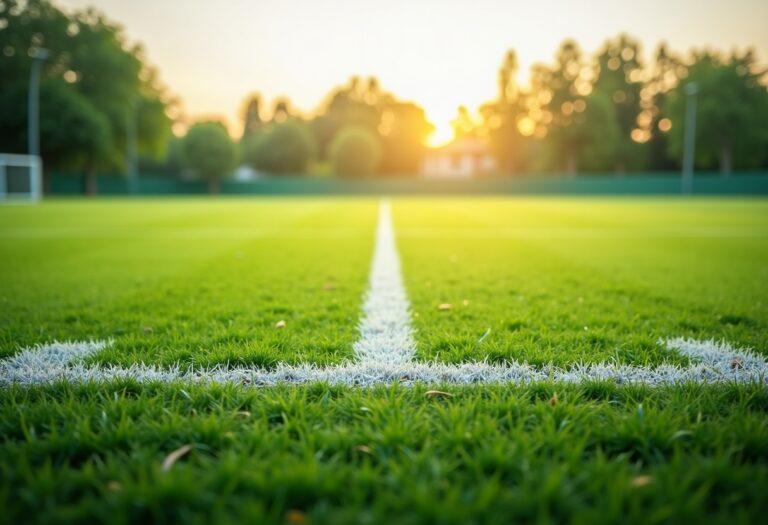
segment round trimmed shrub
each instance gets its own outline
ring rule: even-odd
[[[347,177],[363,177],[373,174],[379,166],[381,159],[381,147],[377,135],[367,128],[359,126],[349,126],[342,129],[334,136],[329,147],[329,157],[336,174]]]
[[[258,133],[244,144],[244,159],[254,168],[263,171],[272,173],[295,174],[305,173],[309,163],[314,156],[316,147],[314,137],[310,129],[305,123],[295,120],[290,120],[285,122],[271,125]]]

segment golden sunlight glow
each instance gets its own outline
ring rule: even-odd
[[[427,146],[434,148],[443,146],[451,142],[454,138],[454,134],[449,121],[432,122],[435,128],[427,140]]]
[[[532,136],[536,130],[536,124],[531,118],[527,117],[522,117],[517,123],[518,129],[523,136]]]
[[[617,9],[615,0],[589,0],[586,4],[564,0],[526,5],[523,17],[519,3],[482,0],[477,3],[394,0],[382,3],[371,0],[334,0],[330,3],[305,0],[233,0],[218,3],[215,10],[203,0],[164,0],[160,3],[147,0],[56,0],[68,9],[93,5],[124,26],[130,40],[143,43],[150,62],[160,70],[162,80],[183,102],[183,110],[189,121],[212,115],[225,118],[234,136],[242,130],[241,102],[248,92],[259,91],[269,107],[276,98],[289,97],[296,112],[311,116],[332,88],[346,82],[353,75],[376,76],[386,90],[420,105],[436,128],[427,142],[433,146],[452,140],[451,120],[455,117],[457,105],[464,104],[472,112],[498,95],[497,75],[502,55],[511,47],[516,49],[519,62],[518,81],[526,87],[533,63],[551,63],[564,36],[573,37],[588,54],[600,49],[604,39],[628,29],[648,46],[639,58],[646,61],[658,42],[672,37],[672,48],[682,50],[694,45],[745,46],[756,45],[762,57],[766,54],[765,24],[766,0],[747,0],[753,5],[729,13],[730,24],[723,24],[721,3],[684,0],[674,5],[674,16],[658,17],[672,9],[668,0],[645,0],[642,9]],[[590,95],[592,67],[583,66],[576,89],[579,96]],[[613,56],[605,66],[611,70],[621,67],[621,58]],[[667,25],[659,22],[679,20],[685,12],[686,24]],[[547,104],[552,94],[542,90],[538,102]],[[682,77],[686,72],[684,68],[674,73]],[[580,113],[576,104],[571,114]],[[632,53],[626,49],[624,60]]]
[[[672,127],[672,121],[668,118],[663,118],[658,122],[658,127],[661,132],[668,132]]]
[[[632,130],[631,135],[632,140],[638,143],[645,143],[652,137],[649,131],[636,128]]]

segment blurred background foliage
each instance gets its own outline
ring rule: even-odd
[[[157,70],[148,65],[141,47],[128,42],[119,26],[94,9],[65,12],[46,0],[0,0],[0,151],[26,153],[26,101],[31,63],[30,49],[45,47],[51,54],[44,64],[40,95],[42,155],[46,169],[69,170],[89,179],[98,171],[114,173],[127,170],[126,148],[129,118],[136,120],[140,170],[177,176],[203,177],[211,181],[211,189],[236,166],[246,166],[263,173],[356,176],[417,176],[426,148],[425,144],[433,128],[422,108],[385,90],[376,78],[354,78],[333,90],[311,115],[296,111],[286,97],[268,104],[255,92],[245,98],[240,129],[205,122],[200,127],[184,119],[178,102],[160,81]],[[625,34],[610,39],[592,56],[585,54],[576,42],[566,39],[556,52],[552,63],[534,65],[525,84],[519,83],[518,57],[513,49],[503,54],[497,80],[497,96],[474,111],[461,106],[453,123],[455,139],[469,138],[487,143],[497,160],[497,176],[530,173],[628,172],[673,170],[680,167],[686,99],[683,90],[690,81],[698,84],[696,168],[729,174],[734,170],[768,168],[768,94],[765,71],[752,50],[726,53],[708,49],[678,55],[663,44],[647,57],[640,42]],[[202,159],[201,152],[206,150],[217,162]]]
[[[26,153],[27,121],[27,94],[31,66],[30,49],[40,47],[49,50],[49,58],[44,62],[40,94],[41,155],[46,168],[79,169],[92,181],[97,170],[126,170],[126,134],[131,110],[136,112],[138,147],[140,154],[156,158],[165,157],[171,134],[173,100],[158,79],[157,72],[147,65],[141,46],[129,44],[119,26],[107,20],[103,14],[93,9],[88,9],[66,13],[46,0],[1,0],[0,5],[0,51],[0,151]]]

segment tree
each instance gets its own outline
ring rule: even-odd
[[[595,91],[584,99],[584,109],[582,113],[575,116],[571,125],[566,128],[573,145],[578,151],[579,165],[590,171],[601,171],[616,163],[617,153],[621,149],[625,139],[616,114],[616,107],[614,101],[605,94],[599,91]]]
[[[705,169],[714,167],[719,164],[720,170],[724,175],[729,175],[734,167],[743,168],[756,168],[768,160],[768,128],[765,124],[768,120],[768,92],[763,81],[767,71],[759,67],[752,51],[748,51],[742,55],[734,54],[727,58],[716,53],[708,52],[694,54],[693,63],[689,65],[687,78],[670,95],[666,110],[673,124],[669,139],[669,153],[678,159],[682,156],[686,99],[683,89],[686,84],[694,82],[698,85],[696,136],[696,165]]]
[[[220,189],[220,180],[234,168],[236,160],[236,146],[228,134],[223,124],[216,122],[202,122],[192,126],[187,133],[183,142],[183,157],[185,165],[193,170],[206,179],[209,185],[209,192],[213,194],[218,193]]]
[[[346,85],[334,89],[328,96],[318,115],[312,122],[312,128],[315,135],[321,158],[328,158],[330,143],[342,128],[349,126],[358,126],[368,128],[372,133],[377,133],[377,127],[381,124],[382,110],[379,106],[380,92],[377,80],[371,77],[366,83],[358,77],[352,77]]]
[[[381,157],[381,147],[375,134],[365,127],[357,126],[348,126],[340,131],[334,138],[330,146],[330,157],[336,174],[349,177],[363,177],[373,174],[377,170]]]
[[[434,128],[427,120],[424,110],[416,104],[407,102],[401,102],[388,95],[383,102],[384,109],[381,116],[380,123],[376,129],[381,147],[381,160],[379,164],[379,171],[386,174],[417,174],[425,148],[424,142]]]
[[[585,97],[591,93],[591,70],[585,66],[580,49],[574,41],[566,40],[557,52],[554,66],[537,65],[532,71],[532,92],[536,94],[530,112],[535,112],[537,118],[532,119],[536,130],[541,129],[540,136],[546,135],[546,150],[549,154],[542,158],[546,169],[565,169],[566,173],[573,175],[577,174],[580,155],[591,134],[583,113],[586,109]]]
[[[65,169],[75,170],[82,169],[103,156],[109,147],[109,124],[105,117],[84,97],[77,92],[71,85],[59,79],[46,79],[40,86],[41,109],[40,114],[40,134],[46,139],[41,142],[41,155],[45,161],[43,165],[43,186],[48,190],[50,167],[54,166]],[[26,113],[18,109],[26,107],[27,95],[27,86],[16,84],[0,98],[0,121],[5,129],[20,129],[26,131],[27,127]],[[12,151],[26,151],[26,134],[9,133],[7,141],[2,146]],[[96,192],[95,179],[86,179],[86,193],[91,194]]]
[[[601,93],[604,99],[612,102],[619,135],[612,137],[615,149],[612,161],[617,173],[623,174],[628,166],[635,168],[642,164],[642,149],[637,143],[647,141],[651,134],[639,127],[638,116],[641,112],[640,93],[643,86],[643,65],[640,59],[640,45],[638,41],[624,34],[607,41],[596,59],[596,79],[592,87],[595,92]],[[603,140],[598,136],[597,140]]]
[[[91,169],[124,169],[126,165],[126,151],[128,111],[136,110],[139,135],[138,147],[141,153],[159,155],[163,153],[170,137],[170,120],[165,113],[167,104],[155,71],[144,65],[143,48],[129,45],[120,27],[112,23],[99,11],[90,9],[74,13],[71,32],[75,33],[69,66],[78,88],[110,122],[111,140],[108,155],[95,164]]]
[[[487,135],[502,169],[508,173],[514,173],[527,168],[529,164],[530,138],[535,130],[535,122],[529,115],[526,107],[529,97],[518,85],[516,79],[518,68],[517,56],[513,50],[508,50],[498,74],[498,95],[496,100],[482,106],[480,112],[483,118],[483,124]]]
[[[414,174],[418,169],[424,149],[424,143],[433,127],[427,120],[423,109],[411,102],[401,101],[392,94],[382,90],[375,78],[364,80],[354,76],[348,84],[332,91],[318,115],[310,124],[317,140],[320,158],[330,159],[330,143],[344,129],[351,126],[366,129],[376,137],[382,151],[382,157],[378,168],[381,172],[391,174]]]
[[[245,110],[243,116],[243,127],[242,140],[245,141],[252,137],[261,129],[263,122],[260,114],[261,98],[258,94],[252,94],[245,100]]]
[[[272,173],[295,174],[306,173],[309,162],[314,158],[316,148],[313,134],[306,123],[293,119],[284,122],[270,124],[263,128],[256,134],[245,141],[243,145],[243,156],[246,162],[256,169]]]
[[[650,137],[648,142],[649,168],[653,170],[667,170],[674,169],[679,163],[669,155],[669,132],[672,126],[671,120],[664,112],[670,93],[678,84],[679,80],[687,75],[687,70],[679,56],[673,53],[668,49],[666,44],[662,43],[657,50],[650,74],[650,78],[640,93],[641,97],[640,104],[643,109],[638,117],[638,124]]]
[[[31,46],[46,47],[51,53],[42,70],[42,85],[49,85],[48,89],[41,89],[41,151],[46,168],[71,168],[70,159],[50,154],[53,149],[68,148],[85,160],[78,168],[84,171],[87,187],[95,190],[96,169],[122,169],[126,167],[126,129],[130,111],[136,110],[139,152],[145,155],[161,156],[170,137],[170,120],[166,112],[171,103],[152,68],[146,66],[142,48],[135,46],[131,47],[119,27],[110,22],[98,11],[91,9],[66,13],[47,0],[6,0],[2,16],[6,26],[2,29],[4,58],[0,63],[0,105],[10,109],[10,114],[0,122],[0,142],[13,145],[15,151],[25,154],[26,104],[11,103],[18,90],[27,91],[31,62],[27,52]],[[80,132],[67,134],[67,129],[43,125],[47,108],[55,104],[45,98],[50,95],[59,101],[71,102],[76,106],[71,109],[55,108],[71,117],[97,112],[101,118],[90,118],[91,125],[84,125]],[[83,134],[88,130],[100,134],[84,140]],[[48,141],[56,141],[56,148],[46,147]],[[86,151],[76,152],[85,145],[89,145]],[[107,147],[92,147],[105,142]],[[69,90],[63,89],[63,82],[70,86]],[[52,80],[57,80],[60,84],[48,84]],[[107,125],[95,124],[96,120]]]

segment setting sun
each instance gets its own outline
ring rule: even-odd
[[[479,0],[469,3],[447,3],[436,0],[417,2],[394,0],[383,4],[352,0],[339,0],[329,4],[307,0],[232,0],[216,4],[179,0],[148,2],[116,0],[60,0],[66,6],[96,5],[124,24],[128,35],[146,45],[149,60],[160,67],[162,80],[183,99],[183,109],[189,117],[224,115],[232,134],[238,134],[241,126],[240,103],[247,92],[258,91],[271,103],[277,97],[289,96],[295,108],[308,114],[316,110],[331,86],[342,84],[352,75],[376,76],[387,89],[424,107],[436,130],[428,141],[431,146],[451,139],[450,123],[461,104],[473,110],[496,95],[497,72],[506,49],[517,49],[521,82],[526,82],[531,64],[551,61],[560,40],[572,36],[590,53],[599,47],[606,36],[629,29],[647,44],[646,55],[663,39],[676,48],[716,45],[726,48],[756,46],[763,57],[768,56],[768,35],[763,24],[768,17],[768,3],[757,0],[741,0],[744,9],[733,10],[733,3],[719,0],[709,2],[649,0],[636,9],[625,9],[614,1],[604,0],[576,3],[565,0],[546,0],[538,3]],[[722,10],[730,12],[732,18],[723,21]]]

